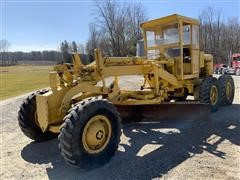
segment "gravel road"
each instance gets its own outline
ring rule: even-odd
[[[1,127],[1,145],[0,159],[1,163],[1,170],[0,179],[83,179],[124,179],[178,179],[240,179],[240,93],[240,77],[234,77],[236,89],[234,102],[233,106],[221,107],[219,111],[211,115],[211,119],[176,121],[173,120],[154,123],[132,123],[124,124],[123,131],[119,148],[115,155],[109,163],[102,167],[91,171],[85,171],[72,167],[65,163],[59,152],[57,139],[41,143],[36,143],[25,137],[18,127],[17,118],[17,113],[19,106],[26,95],[21,96],[0,102],[1,117],[0,121]]]

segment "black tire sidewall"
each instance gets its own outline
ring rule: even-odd
[[[214,81],[212,84],[212,86],[216,86],[218,95],[217,101],[213,106],[211,103],[211,112],[215,112],[218,111],[219,108],[221,104],[222,100],[222,93],[220,87],[220,85],[218,81]]]
[[[216,112],[219,108],[221,104],[221,99],[222,93],[220,89],[220,86],[216,78],[211,76],[209,76],[205,78],[200,85],[199,92],[199,98],[201,103],[207,103],[211,105],[211,112]],[[211,103],[210,96],[211,89],[212,85],[215,85],[217,87],[218,95],[218,100],[214,105]]]
[[[235,87],[233,79],[231,75],[229,75],[225,74],[225,75],[220,76],[218,80],[219,82],[222,93],[222,103],[220,104],[225,105],[231,105],[233,101],[235,93]],[[229,81],[231,85],[231,95],[230,99],[227,98],[226,91],[226,86]]]

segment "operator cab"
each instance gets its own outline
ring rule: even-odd
[[[165,70],[172,74],[176,75],[179,80],[194,78],[199,77],[199,56],[200,58],[199,49],[199,22],[195,19],[189,18],[175,14],[166,17],[153,20],[140,24],[143,31],[144,39],[144,48],[145,56],[150,60],[158,60],[163,62]]]

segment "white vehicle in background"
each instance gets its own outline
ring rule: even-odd
[[[224,64],[214,64],[214,73],[217,74],[227,74],[240,76],[240,53],[236,53],[232,55],[231,60],[231,66],[228,66]]]

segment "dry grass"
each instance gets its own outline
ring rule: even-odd
[[[1,67],[0,73],[1,79],[1,89],[0,96],[1,100],[2,100],[22,94],[36,90],[43,88],[48,86],[49,82],[48,77],[48,73],[51,68],[51,66],[22,66],[18,65],[20,66]]]

